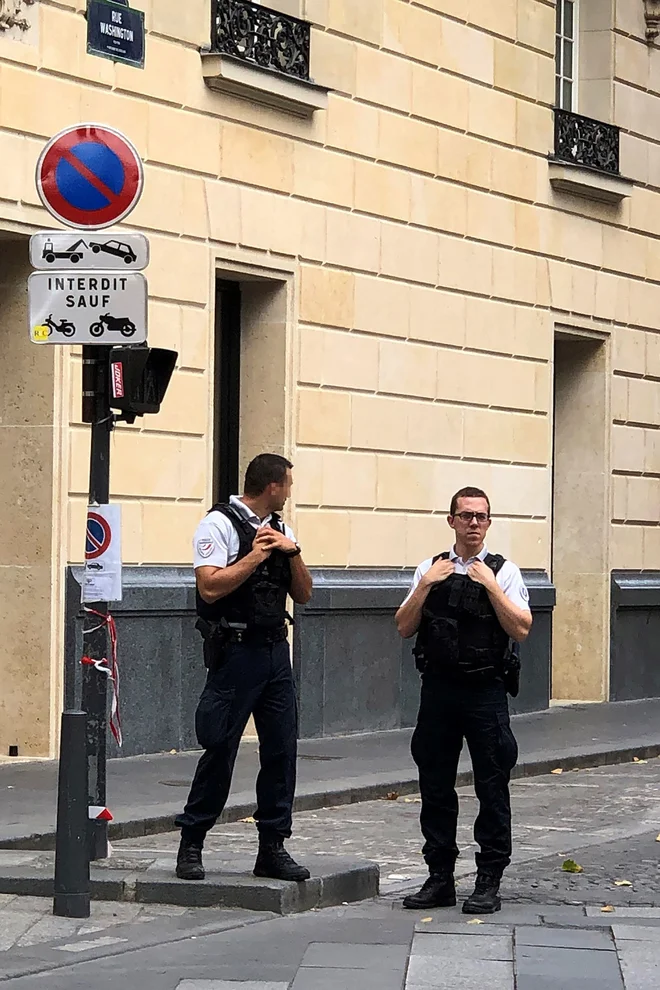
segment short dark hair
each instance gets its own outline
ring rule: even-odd
[[[254,458],[247,467],[244,485],[244,494],[251,497],[259,497],[271,483],[281,484],[285,479],[287,470],[293,468],[293,464],[281,455],[265,453]]]
[[[489,498],[486,493],[481,489],[474,487],[464,487],[455,494],[452,498],[450,508],[450,517],[456,515],[459,499],[464,498],[481,498],[485,499],[488,505],[488,513],[490,517],[491,509]]]

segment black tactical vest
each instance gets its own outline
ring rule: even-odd
[[[443,582],[432,586],[424,605],[415,650],[419,668],[461,678],[492,679],[502,675],[504,659],[509,646],[509,637],[500,624],[485,588],[465,575],[453,574]],[[505,562],[502,556],[488,554],[483,562],[497,574]],[[450,554],[444,553],[433,559],[448,559]]]
[[[211,604],[205,602],[197,590],[197,615],[211,624],[224,622],[247,627],[248,631],[268,631],[280,629],[285,625],[287,617],[286,605],[291,583],[291,564],[286,555],[276,549],[255,571],[248,580],[230,594]],[[239,540],[238,562],[251,552],[256,532],[251,523],[238,511],[228,504],[217,504],[210,511],[219,511],[230,520],[236,530]],[[280,517],[273,513],[270,526],[279,532],[284,532]]]

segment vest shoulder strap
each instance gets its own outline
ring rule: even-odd
[[[216,511],[221,513],[232,523],[240,538],[252,542],[254,538],[255,532],[252,526],[231,504],[225,503],[216,503],[209,511],[209,513]]]
[[[251,523],[229,503],[216,503],[208,512],[218,511],[227,517],[232,523],[240,535],[244,535],[252,541],[254,538],[255,532]],[[279,514],[273,513],[271,517],[270,526],[278,532],[284,533],[284,527]]]
[[[506,559],[501,555],[488,554],[483,562],[492,569],[495,575],[497,575],[506,561]]]
[[[506,559],[501,555],[488,554],[484,560],[484,563],[491,568],[496,576],[506,561]],[[450,558],[450,552],[444,552],[435,556],[432,561],[432,565],[441,559],[446,560]]]
[[[276,513],[272,513],[271,517],[270,526],[277,531],[284,534],[284,526],[282,522],[281,517]]]

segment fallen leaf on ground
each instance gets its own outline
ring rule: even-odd
[[[433,918],[431,917],[427,917],[422,919],[421,918],[421,923],[427,923],[432,922]]]
[[[475,925],[479,925],[484,924],[482,920],[478,918],[475,918],[468,921],[467,924]]]
[[[174,755],[178,752],[177,751],[176,749],[172,749],[171,751],[170,749],[170,755]]]
[[[604,913],[613,913],[615,908],[611,905],[606,905],[601,908],[601,912]]]
[[[564,773],[562,768],[557,768],[553,770],[552,769],[551,773],[557,775]]]
[[[660,834],[659,834],[656,839],[657,842],[660,842]]]
[[[579,873],[583,872],[583,867],[575,862],[573,859],[568,859],[564,861],[562,867],[562,871],[570,873]]]
[[[631,881],[624,879],[622,880],[616,880],[615,879],[614,884],[619,887],[632,887],[633,885]]]
[[[386,794],[386,800],[391,801],[397,801],[400,795],[399,793],[395,791],[391,791]]]
[[[405,803],[421,803],[421,798],[413,798],[407,797],[403,799]]]
[[[254,817],[248,817],[240,820],[240,822],[249,824],[253,824],[256,822],[255,821]]]
[[[640,764],[646,764],[648,761],[646,759],[642,759],[638,757],[633,757],[633,762]]]

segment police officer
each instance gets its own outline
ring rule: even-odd
[[[292,463],[277,454],[259,454],[247,468],[243,497],[232,496],[228,504],[216,504],[197,528],[194,540],[198,627],[204,638],[204,655],[209,674],[195,716],[197,739],[205,751],[199,761],[185,810],[175,821],[182,833],[175,872],[180,879],[203,880],[202,851],[206,833],[214,826],[227,801],[237,749],[249,718],[253,714],[259,740],[260,770],[256,783],[259,850],[253,873],[258,876],[297,881],[309,879],[309,871],[295,862],[284,847],[284,840],[291,835],[297,752],[297,707],[286,630],[288,594],[299,605],[309,602],[313,582],[292,532],[279,517],[292,488]]]
[[[532,624],[528,593],[517,565],[489,553],[484,540],[491,524],[490,501],[482,489],[467,487],[453,497],[447,523],[456,532],[454,549],[421,563],[416,572],[412,590],[396,614],[397,631],[406,639],[417,633],[415,653],[422,676],[421,704],[411,747],[418,769],[422,802],[420,820],[425,843],[422,851],[431,875],[418,892],[403,899],[405,908],[424,909],[456,905],[454,866],[459,853],[456,843],[458,800],[455,789],[458,764],[464,737],[470,753],[480,810],[474,826],[474,837],[481,850],[476,854],[477,874],[475,889],[463,905],[464,914],[493,913],[501,908],[499,890],[502,874],[510,862],[512,841],[509,780],[519,752],[510,726],[507,690],[516,695],[519,666],[515,645],[526,639]]]

